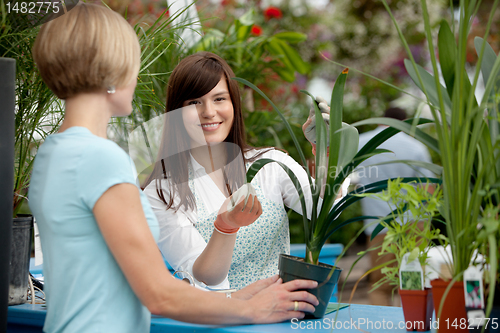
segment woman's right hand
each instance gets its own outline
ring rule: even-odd
[[[254,310],[254,322],[259,324],[279,322],[289,320],[293,318],[303,318],[306,312],[313,313],[319,302],[315,296],[304,290],[317,287],[318,282],[309,280],[295,280],[283,283],[281,278],[274,276],[264,280],[258,281],[251,285],[257,284],[261,290],[248,300]]]
[[[313,104],[310,110],[309,116],[305,123],[302,126],[303,132],[307,140],[311,143],[312,147],[312,152],[315,157],[316,153],[316,128],[315,109]],[[318,107],[321,112],[323,118],[326,123],[328,129],[330,117],[330,108],[325,100],[318,95],[313,103],[317,103]],[[326,140],[329,141],[329,139]]]
[[[248,198],[245,202],[245,196],[240,196],[239,200],[232,210],[228,210],[228,206],[232,199],[234,200],[235,193],[224,202],[219,211],[215,222],[214,223],[215,228],[220,232],[226,234],[232,234],[237,232],[240,227],[247,226],[255,222],[262,213],[262,208],[260,202],[255,194],[249,194]]]

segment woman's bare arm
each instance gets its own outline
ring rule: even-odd
[[[173,278],[165,266],[154,239],[150,231],[141,205],[138,188],[132,184],[125,183],[113,186],[104,193],[96,203],[93,210],[96,219],[105,240],[132,288],[141,301],[152,313],[187,322],[210,324],[222,324],[265,323],[276,322],[303,317],[303,311],[312,312],[318,303],[314,296],[304,291],[295,291],[315,287],[317,282],[297,280],[283,284],[279,280],[269,285],[261,286],[261,290],[248,300],[228,299],[219,294],[199,290],[179,280]],[[299,301],[299,311],[294,311],[294,301]]]

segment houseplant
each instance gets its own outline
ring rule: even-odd
[[[376,219],[380,217],[364,216],[354,218],[341,222],[337,219],[344,209],[361,198],[352,193],[348,194],[338,202],[334,204],[343,183],[350,173],[363,161],[374,154],[389,152],[376,147],[399,131],[392,128],[388,128],[377,135],[358,151],[358,132],[354,127],[342,122],[343,91],[348,71],[346,68],[339,76],[333,88],[328,136],[325,122],[319,120],[316,124],[317,141],[316,146],[316,172],[314,181],[306,168],[312,195],[312,208],[309,220],[303,190],[295,175],[287,166],[279,163],[292,180],[298,192],[301,201],[306,249],[306,258],[298,260],[282,254],[280,260],[280,264],[290,259],[305,266],[305,270],[315,270],[322,266],[318,260],[321,249],[329,237],[338,229],[352,222],[367,219]],[[332,290],[339,277],[340,270],[331,266],[326,266],[324,275],[316,278],[301,275],[302,278],[309,278],[316,279],[321,282],[319,288],[311,291],[321,300],[313,316],[318,318],[323,316]],[[291,135],[304,165],[307,165],[300,146],[287,121],[279,109],[263,92],[250,82],[240,78],[234,79],[245,84],[256,91],[269,102],[281,118]],[[247,173],[247,183],[251,181],[258,171],[268,163],[278,162],[271,159],[260,159],[252,164]],[[386,180],[368,185],[357,193],[373,193],[383,190],[388,186]],[[316,119],[323,119],[317,105],[313,102]],[[427,136],[416,127],[415,132],[422,140],[427,141]],[[422,180],[418,178],[403,178],[403,182]],[[403,124],[410,130],[412,119]],[[289,278],[286,274],[281,271],[280,276]],[[327,142],[330,142],[329,152],[327,155]],[[323,288],[327,294],[322,295]],[[431,179],[435,183],[438,179]],[[419,121],[423,123],[428,121]]]
[[[28,272],[31,242],[31,233],[32,217],[20,214],[28,212],[25,204],[26,195],[35,156],[38,148],[47,136],[56,132],[62,120],[64,107],[62,101],[57,98],[43,82],[31,55],[31,49],[39,29],[30,22],[23,28],[18,25],[14,28],[11,20],[16,14],[8,15],[3,0],[0,0],[0,10],[2,14],[0,20],[0,57],[10,57],[16,59],[16,104],[15,127],[15,150],[13,202],[14,221],[13,226],[11,269],[10,305],[25,302],[28,283]],[[134,99],[134,106],[143,112],[135,113],[132,117],[146,118],[151,115],[151,109],[160,113],[162,102],[154,93],[154,89],[158,83],[157,79],[159,74],[151,64],[172,48],[167,47],[172,44],[172,39],[163,38],[171,29],[168,25],[170,21],[165,22],[159,19],[152,26],[144,28],[138,23],[135,28],[141,44],[141,69],[137,91],[137,95]],[[109,135],[120,143],[119,136],[128,129],[126,122],[117,121],[116,131]],[[65,3],[75,5],[74,0]]]
[[[0,56],[16,59],[16,105],[15,124],[13,210],[13,222],[10,265],[9,304],[15,304],[24,303],[27,297],[28,281],[28,270],[31,244],[32,216],[24,214],[22,206],[24,202],[35,155],[37,148],[46,136],[54,132],[62,118],[62,105],[45,85],[38,73],[34,62],[31,56],[31,47],[38,31],[36,27],[28,24],[24,27],[19,24],[23,22],[13,20],[14,15],[8,15],[3,0],[0,5],[1,16],[0,35]]]
[[[464,272],[476,256],[476,251],[481,249],[482,242],[478,236],[479,230],[477,223],[484,213],[485,203],[492,202],[496,207],[499,203],[499,192],[489,190],[497,188],[500,173],[499,160],[499,151],[498,75],[500,68],[500,61],[484,39],[476,39],[475,44],[478,51],[478,59],[472,82],[470,81],[465,69],[468,39],[472,21],[481,1],[461,0],[457,12],[459,16],[458,25],[453,22],[451,26],[445,21],[441,22],[436,49],[430,25],[426,1],[421,0],[423,19],[429,50],[433,75],[428,72],[416,63],[409,48],[387,3],[383,1],[405,46],[409,59],[405,61],[405,66],[409,74],[418,87],[425,95],[427,103],[430,107],[438,139],[431,140],[442,158],[443,170],[443,188],[444,202],[440,212],[444,219],[452,256],[449,266],[452,278],[446,285],[442,299],[436,301],[437,317],[443,323],[449,318],[441,316],[446,297],[453,286],[463,287],[462,278]],[[481,70],[485,81],[485,98],[479,103],[474,96]],[[388,123],[381,119],[370,119],[352,125],[371,124],[384,124],[398,128],[402,123]],[[488,257],[498,252],[498,239],[488,239],[490,253],[482,253]],[[494,1],[484,37],[487,37],[498,2]],[[499,267],[496,261],[492,261],[489,273],[494,282]],[[487,315],[491,311],[494,291],[488,296]],[[444,85],[440,83],[438,72],[442,74]],[[442,325],[440,332],[447,331]],[[439,61],[435,56],[439,50]],[[463,309],[453,310],[465,313]],[[448,327],[453,330],[459,327]]]
[[[396,207],[392,214],[394,219],[390,222],[382,221],[381,225],[387,228],[387,232],[381,245],[367,251],[375,251],[380,250],[379,255],[383,256],[388,254],[394,256],[394,260],[386,262],[379,266],[371,269],[366,274],[380,268],[384,277],[375,283],[372,290],[377,288],[386,283],[394,286],[394,290],[398,289],[401,298],[405,321],[412,323],[411,327],[407,326],[407,330],[428,331],[430,327],[434,307],[431,288],[423,288],[426,284],[422,285],[418,275],[417,286],[412,285],[412,279],[404,281],[401,271],[404,256],[409,253],[408,264],[417,259],[423,272],[424,280],[429,273],[425,266],[429,250],[432,245],[431,241],[440,239],[445,241],[445,237],[439,233],[439,229],[432,229],[431,220],[436,214],[442,202],[442,192],[441,188],[430,190],[429,184],[403,183],[398,179],[394,181],[389,181],[387,189],[379,193],[361,195],[362,197],[369,196],[387,202],[392,201]],[[398,217],[401,223],[394,222]],[[360,256],[366,253],[361,251]],[[395,265],[391,265],[394,261]]]

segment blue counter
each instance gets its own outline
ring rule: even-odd
[[[406,332],[402,308],[398,307],[388,307],[352,304],[350,308],[344,308],[339,311],[335,322],[336,312],[326,315],[323,319],[298,321],[294,320],[277,324],[255,325],[223,326],[189,324],[157,316],[152,316],[151,323],[151,333],[168,332],[232,332],[236,333],[251,332],[273,332],[277,333],[284,332],[331,332],[333,326],[336,332],[361,332],[353,326],[369,332],[389,332],[399,333]],[[8,307],[8,333],[41,333],[46,311],[41,305],[24,304]]]

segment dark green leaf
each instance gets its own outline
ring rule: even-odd
[[[453,87],[455,76],[455,63],[457,48],[454,36],[446,20],[442,20],[438,36],[438,46],[439,56],[442,73],[450,99],[453,94]]]
[[[440,109],[440,104],[437,91],[435,80],[433,76],[423,68],[420,65],[416,64],[416,66],[422,79],[423,83],[425,87],[425,92],[429,100],[436,108]],[[405,67],[408,73],[418,88],[424,92],[424,90],[419,81],[418,77],[410,60],[406,59],[404,61]],[[450,115],[451,109],[451,100],[447,94],[443,94],[443,101],[445,108],[445,112]],[[441,84],[441,86],[443,93],[446,89]]]

